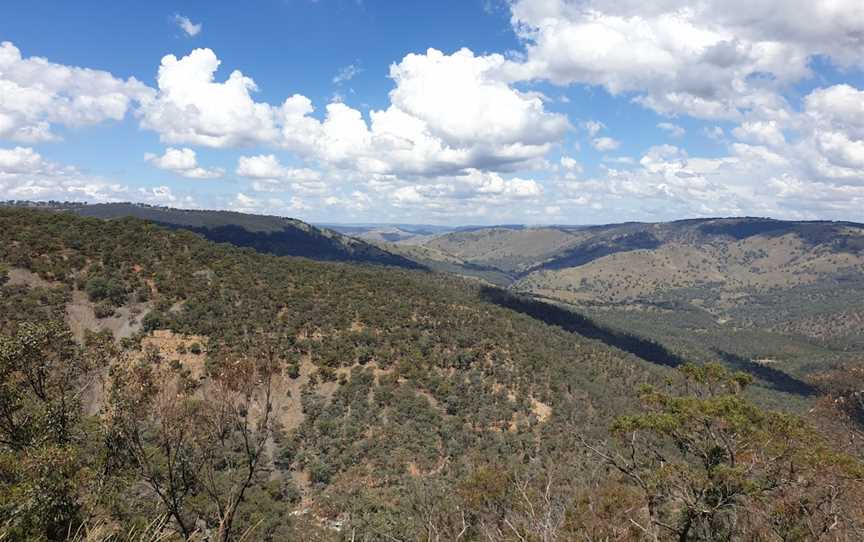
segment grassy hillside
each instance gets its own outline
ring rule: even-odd
[[[492,266],[467,262],[454,255],[446,253],[432,247],[420,244],[383,242],[379,241],[369,241],[388,251],[403,256],[432,271],[474,279],[493,285],[501,287],[508,287],[517,279],[517,275]]]
[[[512,228],[497,227],[456,232],[436,237],[423,245],[457,257],[466,262],[496,268],[506,272],[520,272],[533,266],[575,243],[577,238],[570,232],[553,228]]]
[[[854,359],[861,356],[864,334],[860,326],[864,305],[860,292],[864,283],[864,225],[851,223],[795,222],[745,218],[690,220],[659,224],[634,223],[580,228],[491,229],[446,234],[429,243],[439,253],[509,273],[513,278],[510,288],[542,299],[565,303],[613,327],[659,341],[679,354],[700,359],[724,359],[731,362],[755,361],[799,375],[834,361]]]

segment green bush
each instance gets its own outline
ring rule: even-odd
[[[103,302],[96,303],[94,307],[94,313],[96,317],[100,319],[104,318],[108,318],[114,316],[115,312],[115,307],[106,301],[101,301]]]
[[[127,301],[127,292],[123,284],[119,281],[113,278],[97,275],[89,279],[85,285],[85,291],[91,301],[107,301],[116,306],[121,306]]]

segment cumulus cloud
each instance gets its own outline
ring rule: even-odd
[[[119,184],[109,182],[97,177],[86,174],[71,166],[65,166],[46,160],[32,148],[19,146],[12,148],[0,148],[0,199],[6,200],[11,199],[43,200],[54,199],[64,201],[92,201],[103,202],[121,200],[128,192],[128,188]]]
[[[200,208],[199,204],[192,196],[175,194],[173,190],[168,186],[160,185],[161,186],[145,187],[138,188],[136,191],[130,191],[126,199],[133,199],[136,201],[153,205],[170,206],[178,208],[191,209]]]
[[[216,82],[213,76],[221,63],[211,49],[195,49],[188,55],[180,59],[170,54],[163,57],[157,75],[158,93],[155,99],[143,104],[139,112],[142,127],[156,131],[164,143],[183,143],[222,148],[272,142],[278,137],[273,108],[267,104],[254,102],[251,95],[257,88],[253,80],[245,76],[239,71],[233,71],[225,82]]]
[[[203,25],[201,23],[195,24],[187,17],[178,14],[174,16],[174,21],[183,32],[189,37],[194,37],[198,35],[202,30]]]
[[[224,170],[220,168],[207,169],[199,166],[197,162],[197,155],[191,148],[167,148],[164,154],[160,156],[150,153],[145,154],[145,160],[155,167],[172,172],[184,177],[194,179],[211,179],[220,177],[224,175]]]
[[[363,192],[355,190],[348,195],[343,197],[335,196],[328,196],[323,201],[324,205],[331,207],[338,207],[347,210],[357,212],[361,212],[371,209],[373,202],[369,195]]]
[[[241,176],[253,181],[252,187],[257,192],[273,192],[291,189],[306,194],[321,194],[325,192],[327,187],[320,172],[309,168],[288,168],[282,165],[273,154],[267,155],[243,156],[239,158],[236,173]]]
[[[770,121],[747,121],[732,130],[733,135],[740,140],[758,143],[776,147],[783,145],[786,141],[780,126],[777,121],[772,120]]]
[[[175,194],[168,186],[159,186],[134,188],[87,173],[74,166],[60,164],[47,160],[32,148],[19,146],[12,148],[0,148],[0,200],[20,200],[43,201],[47,200],[95,202],[99,203],[123,201],[137,201],[151,204],[181,206],[185,208],[199,207],[197,201],[190,195]]]
[[[804,135],[794,149],[796,155],[807,162],[814,174],[825,180],[838,180],[848,183],[856,183],[864,185],[864,92],[845,83],[815,90],[804,98],[804,110],[800,120],[801,131]]]
[[[53,63],[39,57],[24,58],[19,49],[9,42],[1,42],[0,47],[0,139],[24,142],[54,141],[60,138],[54,131],[54,125],[79,126],[90,125],[112,120],[122,120],[134,102],[149,99],[153,91],[132,77],[125,81],[115,77],[108,72]]]
[[[0,148],[0,172],[7,175],[22,173],[34,172],[41,168],[44,164],[41,156],[31,148],[23,147],[14,147],[16,148],[6,149]]]
[[[304,202],[299,198],[293,197],[287,200],[274,197],[254,197],[241,192],[238,192],[232,200],[227,203],[227,207],[235,211],[260,214],[265,213],[279,215],[284,215],[284,213],[304,210],[308,208]]]
[[[432,133],[451,145],[459,145],[465,142],[488,141],[504,145],[544,145],[560,136],[567,127],[567,121],[562,116],[547,113],[544,109],[542,98],[539,94],[515,90],[498,75],[506,60],[501,55],[475,56],[469,49],[462,49],[449,56],[430,48],[425,55],[409,54],[398,64],[391,66],[390,75],[397,87],[389,94],[394,107],[426,123]]]
[[[786,104],[776,90],[810,75],[809,60],[819,54],[842,66],[862,65],[864,45],[864,4],[857,0],[773,0],[758,2],[743,0],[707,0],[697,3],[674,0],[621,1],[617,0],[515,0],[511,6],[511,22],[527,48],[524,60],[515,60],[508,65],[512,79],[546,79],[558,84],[584,83],[601,86],[613,94],[634,92],[641,103],[659,112],[682,113],[704,118],[735,118],[752,109],[784,109]]]
[[[398,208],[439,215],[484,216],[491,208],[500,207],[510,210],[509,206],[519,202],[520,207],[532,203],[538,203],[543,192],[542,186],[534,180],[515,177],[507,179],[496,173],[470,169],[465,175],[437,178],[434,182],[401,184],[398,188],[383,190],[379,189],[392,205]]]
[[[854,97],[854,88],[832,88],[816,90],[805,98],[805,110],[789,124],[797,127],[796,141],[789,143],[778,127],[770,124],[744,123],[733,131],[738,140],[727,145],[727,155],[716,158],[691,157],[684,149],[669,144],[650,147],[633,167],[622,169],[611,167],[601,175],[588,179],[564,178],[554,185],[561,191],[554,195],[557,205],[581,208],[599,220],[611,213],[625,215],[633,219],[652,220],[676,219],[685,216],[769,216],[791,219],[855,218],[864,200],[864,144],[860,137],[864,124],[855,120],[858,103],[851,99],[844,105],[843,97]],[[602,201],[603,213],[592,215],[590,206]]]
[[[152,165],[188,178],[213,178],[225,172],[199,165],[194,147],[254,148],[258,154],[239,157],[235,173],[248,184],[220,206],[257,212],[309,210],[315,204],[356,214],[385,208],[407,217],[425,216],[512,220],[516,217],[577,216],[584,221],[608,221],[611,217],[657,219],[702,215],[756,214],[790,218],[855,217],[860,211],[864,189],[864,92],[847,83],[815,89],[800,100],[785,100],[783,91],[810,74],[812,56],[819,54],[842,66],[860,65],[864,47],[859,3],[842,0],[785,3],[706,0],[696,3],[673,0],[623,1],[515,0],[511,5],[514,24],[526,45],[525,55],[476,54],[465,48],[450,54],[433,49],[405,56],[390,67],[391,88],[387,105],[365,113],[345,103],[330,103],[317,112],[310,98],[290,92],[282,103],[257,101],[257,83],[239,70],[221,76],[219,58],[210,49],[197,49],[185,56],[165,55],[158,69],[155,89],[99,71],[60,65],[38,58],[24,58],[11,43],[0,44],[0,138],[24,142],[58,140],[60,126],[80,126],[121,119],[133,108],[142,128],[155,131],[168,147],[163,154],[145,156]],[[668,115],[656,128],[680,139],[686,131],[673,121],[680,114],[735,121],[696,129],[716,141],[714,157],[702,159],[675,145],[657,145],[627,157],[604,158],[589,174],[559,145],[572,127],[565,116],[545,109],[552,102],[523,83],[529,79],[595,85]],[[109,200],[122,198],[192,206],[165,186],[130,189],[70,167],[52,163],[28,146],[0,149],[0,194],[6,197]],[[600,120],[587,120],[579,124],[579,139],[603,153],[620,148]],[[350,81],[358,69],[350,65],[333,77],[336,85]],[[283,154],[303,167],[283,165],[276,156]],[[573,214],[573,208],[597,213],[592,215]],[[554,161],[551,152],[565,152]]]
[[[254,100],[252,94],[257,88],[253,80],[236,70],[222,83],[213,78],[220,62],[212,50],[198,48],[185,57],[165,56],[159,69],[157,97],[141,107],[141,126],[158,132],[163,141],[221,148],[260,145],[278,146],[336,167],[371,173],[393,173],[431,176],[464,172],[471,169],[511,170],[542,157],[570,126],[565,116],[545,111],[541,95],[517,90],[500,77],[500,71],[506,61],[501,55],[477,56],[465,48],[449,56],[432,48],[424,54],[410,54],[389,70],[395,84],[388,109],[370,111],[368,123],[361,112],[342,103],[327,104],[323,121],[312,116],[314,108],[310,99],[294,94],[278,107]]]

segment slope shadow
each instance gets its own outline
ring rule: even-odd
[[[731,368],[745,372],[765,382],[772,388],[778,391],[804,396],[811,396],[817,393],[816,387],[781,371],[762,364],[757,363],[737,355],[718,349],[713,350]]]
[[[609,329],[599,325],[587,317],[557,306],[514,294],[497,288],[483,287],[480,294],[483,299],[494,304],[522,313],[544,322],[601,342],[629,353],[649,362],[674,368],[688,361],[673,353],[658,343],[630,334]],[[807,383],[776,369],[759,364],[721,350],[714,351],[729,368],[745,372],[765,383],[766,387],[788,393],[805,396],[810,396],[816,393],[815,388]]]
[[[671,352],[658,343],[629,334],[608,329],[597,324],[587,317],[551,304],[516,295],[500,289],[484,286],[481,290],[481,298],[492,303],[527,315],[551,325],[555,325],[567,331],[577,333],[588,338],[599,340],[604,343],[635,355],[649,362],[670,367],[676,367],[684,363],[684,359]]]
[[[203,227],[180,225],[155,221],[161,226],[176,229],[185,229],[196,233],[215,243],[227,243],[242,247],[248,247],[260,252],[281,256],[305,257],[316,260],[341,262],[364,263],[393,266],[418,270],[428,270],[427,267],[401,256],[387,252],[364,242],[350,248],[346,247],[337,239],[329,237],[315,231],[305,231],[298,228],[288,227],[278,231],[268,232],[254,232],[237,225],[227,225],[211,227]]]
[[[584,243],[568,250],[559,256],[539,266],[540,269],[555,270],[581,266],[608,255],[623,252],[648,249],[656,249],[662,244],[655,236],[648,232],[634,232],[609,241]]]

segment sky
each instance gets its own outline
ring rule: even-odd
[[[0,200],[130,201],[184,208],[225,209],[332,223],[525,224],[588,224],[726,216],[764,216],[785,219],[864,220],[864,3],[860,0],[564,0],[251,0],[247,2],[149,2],[6,0],[0,1]]]

